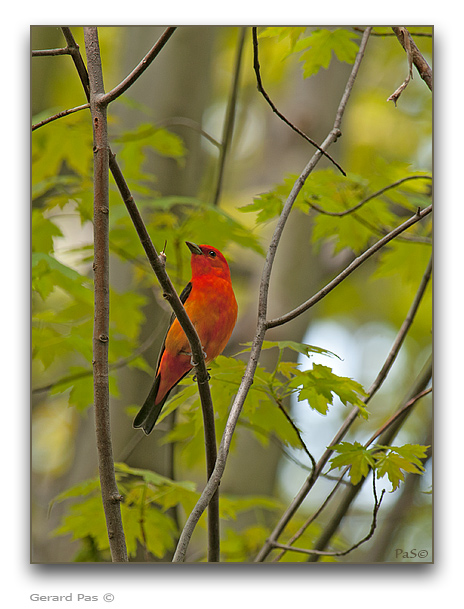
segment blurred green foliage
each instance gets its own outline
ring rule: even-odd
[[[418,78],[406,89],[396,109],[385,101],[406,73],[405,54],[387,28],[375,28],[364,62],[344,120],[343,131],[345,177],[330,167],[315,170],[302,188],[293,212],[313,218],[311,241],[316,254],[322,250],[355,256],[431,200],[430,171],[431,96]],[[78,112],[32,132],[32,389],[44,396],[42,407],[59,392],[74,409],[82,413],[93,403],[92,368],[93,288],[92,273],[92,135],[89,113]],[[247,204],[250,178],[259,166],[262,148],[258,148],[235,192],[229,188],[220,207],[211,207],[201,195],[189,197],[158,191],[158,180],[146,160],[154,155],[184,168],[190,154],[181,135],[154,122],[149,108],[130,99],[130,90],[125,106],[137,109],[144,119],[126,131],[110,114],[111,145],[158,250],[167,242],[167,270],[179,290],[189,278],[186,239],[200,243],[212,242],[232,260],[248,253],[265,255],[269,227],[278,217],[298,174],[290,174]],[[329,366],[316,364],[304,371],[283,353],[336,355],[323,348],[292,341],[268,341],[263,349],[278,349],[278,361],[271,370],[259,365],[236,432],[245,427],[266,447],[272,438],[283,447],[300,448],[300,439],[281,411],[282,402],[292,394],[323,415],[328,415],[335,396],[345,405],[358,405],[363,421],[369,417],[361,398],[367,394],[358,381],[335,374]],[[383,249],[358,278],[340,285],[337,301],[327,297],[319,308],[322,315],[337,316],[352,311],[353,317],[380,319],[399,327],[431,254],[431,220],[425,220]],[[146,288],[156,283],[115,184],[110,182],[110,249],[113,256],[131,267],[129,284],[122,292],[116,284],[111,287],[109,360],[112,397],[119,395],[117,368],[123,365],[152,375],[151,365],[139,351],[147,301]],[[129,554],[134,557],[139,546],[160,560],[173,549],[179,531],[169,509],[176,508],[183,518],[191,511],[199,495],[196,484],[188,480],[175,480],[121,463],[117,465],[118,484],[124,499],[122,514]],[[361,35],[351,28],[268,27],[260,29],[260,59],[272,95],[280,95],[296,72],[306,79],[327,69],[333,61],[353,64]],[[59,493],[54,501],[72,500],[72,505],[54,535],[68,535],[83,542],[76,560],[108,560],[108,541],[97,477]],[[350,479],[355,485],[373,466],[379,478],[387,475],[395,491],[406,473],[421,473],[425,447],[415,445],[366,449],[358,442],[338,444],[331,469],[350,465]],[[266,511],[268,517],[240,530],[224,525],[222,552],[224,561],[252,561],[283,508],[280,500],[267,497],[221,495],[221,519],[232,520],[242,513]],[[160,419],[177,410],[176,427],[164,435],[163,443],[174,443],[185,468],[195,468],[205,460],[201,410],[195,384],[188,377],[168,402]],[[217,437],[221,438],[230,405],[243,376],[245,364],[241,357],[219,357],[211,365],[211,391],[215,408]],[[222,70],[234,51],[234,27],[217,31],[220,51],[212,67],[216,99],[224,99],[230,85]],[[39,110],[32,123],[54,114],[61,105],[83,103],[75,83],[77,76],[67,67],[70,90],[54,82],[53,105]],[[101,28],[105,74],[114,79],[122,47],[120,28]],[[431,293],[429,289],[412,332],[419,351],[430,347]],[[250,99],[256,84],[248,57],[242,76],[243,99]],[[315,522],[298,541],[299,547],[309,547],[321,531]],[[68,239],[67,217],[75,220],[83,232],[81,239]],[[431,41],[427,38],[420,39],[426,55],[431,52]],[[306,560],[303,554],[285,555],[283,560]],[[296,517],[287,532],[296,531],[303,521]],[[333,547],[347,547],[343,539],[336,537]],[[131,417],[136,407],[128,405],[127,412]],[[237,132],[245,130],[238,119]]]

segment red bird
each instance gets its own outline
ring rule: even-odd
[[[184,305],[187,313],[197,331],[205,356],[205,361],[209,362],[222,353],[230,337],[236,322],[238,308],[232,286],[228,263],[220,251],[209,245],[197,245],[190,242],[186,242],[192,254],[191,259],[192,278],[180,295],[180,299]],[[177,319],[174,315],[159,356],[154,383],[145,402],[132,423],[135,428],[141,427],[147,435],[151,432],[168,397],[170,392],[181,379],[193,369],[192,356],[188,340]]]

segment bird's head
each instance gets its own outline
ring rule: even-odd
[[[192,277],[196,277],[201,275],[210,274],[222,277],[230,280],[230,272],[228,264],[222,253],[217,249],[209,245],[200,245],[187,241],[186,243],[192,254],[191,259]]]

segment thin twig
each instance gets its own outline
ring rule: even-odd
[[[378,501],[375,483],[375,477],[373,474],[373,489],[374,503],[371,526],[367,535],[359,541],[346,550],[342,551],[328,551],[298,548],[290,545],[273,542],[273,547],[285,550],[278,556],[280,557],[287,551],[293,551],[314,556],[324,556],[341,557],[347,555],[372,538],[377,526],[377,517],[385,492],[384,488]]]
[[[293,310],[286,314],[267,322],[267,328],[273,328],[284,324],[292,320],[313,306],[323,298],[358,267],[390,241],[431,213],[432,207],[431,205],[423,210],[419,210],[416,214],[382,238],[362,254],[359,256],[336,277],[312,297]]]
[[[108,104],[124,93],[144,72],[158,55],[172,35],[176,29],[176,27],[168,27],[163,33],[155,44],[131,73],[117,86],[103,96],[101,103]]]
[[[86,67],[82,58],[79,48],[69,27],[62,27],[61,29],[67,43],[67,47],[72,58],[79,76],[84,89],[84,92],[88,102],[90,98],[89,79]]]
[[[427,388],[429,389],[424,389],[407,401],[407,403],[396,411],[371,437],[365,444],[365,449],[369,446],[383,433],[390,427],[404,414],[411,408],[416,404],[416,402],[432,392],[432,387]]]
[[[415,175],[413,176],[408,176],[388,185],[366,197],[354,206],[346,210],[339,212],[332,212],[324,209],[310,201],[308,201],[309,206],[319,212],[325,215],[337,217],[342,217],[352,213],[360,208],[373,199],[378,197],[387,191],[397,187],[407,181],[418,179],[432,180],[432,177],[427,175]]]
[[[225,117],[221,142],[220,153],[218,164],[218,172],[215,191],[213,199],[213,205],[216,206],[218,205],[222,187],[226,158],[231,142],[233,133],[238,95],[238,89],[246,30],[246,26],[240,29],[231,89]]]
[[[283,405],[281,400],[277,398],[274,398],[277,405],[293,429],[296,434],[298,438],[302,448],[311,461],[312,467],[312,475],[315,471],[316,467],[316,462],[313,456],[308,449],[305,443],[299,430]]]
[[[38,50],[33,50],[32,53],[32,57],[51,56],[57,56],[66,54],[70,54],[69,48],[67,47],[63,47],[65,48],[46,49]]]
[[[376,32],[374,29],[371,33],[371,36],[382,37],[388,37],[395,36],[395,32]],[[431,33],[415,31],[414,32],[410,32],[412,36],[417,37],[427,37],[432,38],[433,36]],[[354,31],[364,32],[364,28],[356,26],[352,26]]]
[[[400,27],[402,28],[397,28],[398,32],[397,37],[402,36],[403,44],[405,50],[407,54],[408,66],[408,73],[405,79],[401,85],[397,89],[393,94],[388,97],[387,101],[393,101],[396,107],[397,101],[402,93],[406,88],[413,76],[412,68],[413,64],[412,52],[411,48],[411,44],[412,38],[408,35],[406,28]]]
[[[406,28],[402,27],[391,27],[396,36],[408,55],[408,65],[412,62],[418,71],[421,78],[427,85],[431,92],[432,91],[433,85],[433,75],[432,70],[414,42],[410,34]],[[395,96],[395,92],[391,97]],[[397,101],[399,95],[396,98]]]
[[[385,362],[371,387],[368,392],[368,400],[366,402],[371,399],[378,390],[384,381],[394,362],[404,341],[405,337],[411,326],[423,297],[432,273],[433,257],[431,256],[428,264],[422,278],[414,299]]]
[[[33,131],[51,122],[63,117],[90,107],[90,103],[87,103],[82,105],[66,110],[61,111],[58,113],[43,120],[36,124],[32,125],[32,131]]]
[[[130,354],[132,355],[120,359],[113,363],[109,363],[109,370],[115,370],[126,366],[146,351],[154,342],[156,338],[160,333],[160,328],[156,328],[148,338],[136,349]],[[93,374],[93,370],[89,369],[70,375],[61,378],[48,384],[37,387],[31,390],[32,395],[42,393],[50,390],[55,387],[88,377]]]
[[[175,125],[175,126],[179,125],[187,127],[199,133],[212,144],[219,149],[221,148],[221,143],[202,128],[200,124],[196,121],[187,117],[168,117],[170,118],[163,119],[157,122],[157,126],[160,127]]]
[[[287,119],[277,108],[265,90],[262,81],[260,70],[258,51],[258,44],[257,27],[252,27],[253,47],[253,65],[257,81],[257,87],[259,91],[270,106],[274,113],[293,130],[315,147],[335,165],[345,177],[346,173],[340,165],[328,154],[322,146],[320,146],[313,140]]]

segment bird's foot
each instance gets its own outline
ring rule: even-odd
[[[207,369],[207,377],[206,381],[200,383],[203,384],[206,382],[210,382],[209,381],[211,378],[209,371],[211,369]],[[196,382],[197,382],[197,375],[194,375],[193,377],[193,381]]]
[[[194,360],[193,354],[190,354],[191,356],[190,362],[193,367],[196,367],[198,365]],[[205,360],[207,359],[207,355],[205,351],[202,348],[202,352]]]

